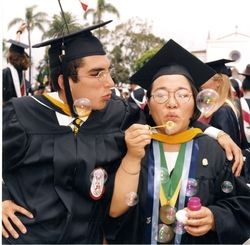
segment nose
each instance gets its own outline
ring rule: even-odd
[[[113,79],[109,73],[108,73],[105,78],[104,85],[106,87],[114,87],[114,83],[115,84]]]
[[[166,102],[166,106],[169,108],[173,108],[177,107],[177,101],[175,97],[175,94],[173,92],[169,92],[168,96],[169,96],[168,100]]]

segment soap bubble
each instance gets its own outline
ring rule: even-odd
[[[90,100],[87,98],[79,98],[74,101],[74,110],[76,114],[80,117],[84,117],[89,115],[92,109],[92,106]]]
[[[195,195],[197,193],[198,189],[198,184],[197,180],[193,178],[189,178],[187,182],[186,195],[186,196],[191,197]]]
[[[186,231],[184,228],[184,224],[182,222],[176,221],[175,225],[174,230],[175,233],[181,235],[185,233]]]
[[[211,89],[205,89],[201,91],[200,91],[197,96],[196,99],[196,103],[198,108],[202,114],[206,114],[213,110],[217,105],[219,97],[218,93],[215,90]]]
[[[233,191],[233,186],[231,182],[229,181],[224,181],[221,186],[222,191],[225,193],[229,193]]]
[[[130,193],[126,194],[125,200],[127,205],[131,207],[136,205],[138,202],[138,196],[136,192],[128,192]]]
[[[167,168],[161,167],[160,174],[160,179],[162,184],[167,183],[169,180],[169,174]]]
[[[108,175],[106,171],[104,170],[106,169],[101,168],[97,168],[93,170],[90,175],[90,181],[92,184],[93,179],[97,179],[98,180],[103,179],[104,184],[107,181],[108,177]]]

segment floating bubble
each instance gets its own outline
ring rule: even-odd
[[[231,182],[229,181],[224,181],[221,186],[222,191],[225,193],[229,193],[233,191],[233,186]]]
[[[175,225],[174,230],[175,233],[181,235],[185,233],[186,231],[184,228],[184,224],[182,222],[176,221]]]
[[[169,174],[167,168],[161,167],[160,174],[160,179],[162,184],[164,184],[168,182],[169,178]]]
[[[101,168],[97,168],[93,170],[90,175],[90,180],[91,184],[94,178],[98,180],[104,179],[103,180],[104,184],[107,181],[108,175],[106,171],[104,170],[106,169]]]
[[[180,209],[182,210],[178,210],[176,213],[176,220],[181,223],[185,224],[188,218],[187,217],[187,211],[184,209]]]
[[[195,195],[197,193],[198,189],[198,183],[196,179],[190,178],[189,178],[187,182],[186,195],[187,197],[191,197]]]
[[[138,196],[136,192],[128,192],[130,193],[126,194],[125,199],[127,205],[131,207],[136,205],[138,202]]]
[[[200,91],[197,96],[196,99],[196,103],[198,108],[203,114],[207,114],[215,108],[218,102],[219,96],[217,92],[215,90],[211,89],[205,89],[201,91]]]
[[[92,106],[90,100],[87,98],[79,98],[74,101],[74,110],[76,114],[80,117],[84,117],[89,115],[92,109]]]
[[[158,229],[158,231],[156,235],[156,240],[160,243],[166,243],[170,242],[173,238],[174,237],[174,233],[172,227],[168,226],[164,224],[159,224]]]

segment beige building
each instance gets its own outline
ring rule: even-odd
[[[240,72],[243,72],[247,64],[250,64],[250,36],[240,33],[236,32],[225,36],[214,39],[210,39],[208,36],[206,50],[193,51],[192,53],[205,62],[208,62],[219,59],[231,59],[236,61],[228,64],[228,65],[233,66]]]

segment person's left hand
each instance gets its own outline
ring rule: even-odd
[[[188,218],[186,222],[185,223],[185,227],[184,227],[187,232],[188,233],[193,236],[201,236],[205,234],[211,230],[214,230],[215,225],[214,221],[214,217],[212,212],[211,211],[211,210],[206,207],[202,206],[200,210],[196,211],[191,211],[188,209],[186,209]]]
[[[243,155],[241,150],[237,145],[231,138],[228,134],[224,133],[226,134],[220,135],[222,136],[217,137],[218,142],[222,147],[225,150],[226,156],[228,160],[232,160],[234,157],[234,162],[232,168],[232,170],[234,174],[236,177],[240,176],[242,168],[243,168],[244,161],[243,160]]]

